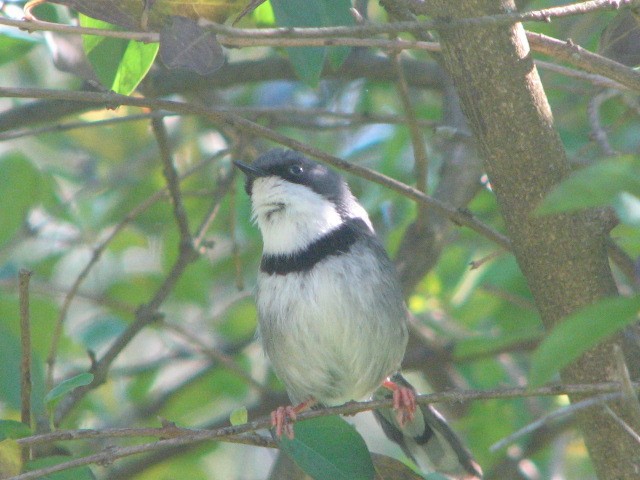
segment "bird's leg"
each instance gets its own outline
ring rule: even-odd
[[[382,385],[393,392],[393,407],[396,412],[396,417],[398,424],[402,427],[408,422],[413,420],[416,409],[416,395],[414,389],[410,387],[400,385],[389,378],[387,378]]]
[[[294,438],[293,422],[295,422],[297,418],[297,414],[311,407],[316,404],[316,399],[311,398],[295,406],[281,406],[272,412],[271,413],[271,423],[275,430],[277,438],[280,439],[283,433],[290,439]]]

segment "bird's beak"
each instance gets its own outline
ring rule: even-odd
[[[248,179],[266,176],[267,174],[263,169],[258,168],[251,164],[249,164],[239,161],[234,160],[233,163],[246,175]]]

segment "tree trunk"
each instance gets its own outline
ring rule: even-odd
[[[463,109],[477,138],[489,177],[512,241],[514,254],[531,290],[545,327],[550,329],[570,313],[601,298],[618,294],[607,259],[606,228],[592,212],[541,217],[534,216],[532,212],[548,191],[571,172],[560,138],[553,127],[553,117],[532,58],[522,24],[510,26],[480,26],[442,29],[440,36],[445,66],[452,77],[460,95]],[[638,479],[639,473],[638,444],[601,408],[583,413],[579,420],[592,461],[600,479]],[[604,382],[617,379],[612,351],[613,342],[605,342],[588,352],[562,372],[562,380],[568,383]],[[432,18],[443,20],[503,13],[515,10],[512,0],[429,0]],[[611,405],[616,413],[638,431],[638,427],[621,405]]]

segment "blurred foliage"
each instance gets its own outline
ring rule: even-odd
[[[20,343],[17,274],[22,267],[32,271],[31,291],[33,410],[40,430],[49,424],[44,397],[56,395],[60,405],[77,385],[92,381],[84,375],[135,320],[140,308],[148,303],[167,280],[178,256],[180,239],[164,178],[158,148],[147,118],[120,119],[149,112],[122,106],[115,109],[99,108],[34,126],[31,120],[0,139],[0,419],[20,420]],[[229,128],[217,128],[203,117],[165,117],[191,233],[214,211],[198,251],[199,257],[182,272],[159,309],[161,317],[137,334],[111,367],[106,382],[90,392],[62,420],[58,428],[95,428],[160,425],[159,417],[185,427],[224,426],[233,412],[247,410],[250,417],[262,403],[282,393],[254,339],[256,316],[251,296],[261,251],[260,235],[250,220],[250,206],[239,177],[225,184],[234,157],[251,159],[274,144]],[[458,227],[437,261],[412,294],[408,303],[422,326],[453,352],[446,367],[456,369],[458,386],[485,389],[524,384],[530,368],[530,353],[543,334],[531,295],[513,257],[505,252],[491,258],[497,248],[470,230]],[[183,99],[215,108],[233,109],[286,135],[414,185],[412,143],[405,124],[371,121],[372,115],[404,115],[394,82],[372,76],[356,80],[320,77],[321,59],[349,66],[348,48],[288,49],[295,70],[305,83],[292,78],[245,82],[241,75],[232,86],[185,92]],[[622,221],[613,234],[633,258],[640,254],[638,182],[640,108],[637,95],[616,93],[600,106],[597,118],[613,149],[622,156],[606,160],[588,119],[588,104],[601,90],[584,81],[543,69],[541,73],[559,132],[576,167],[589,166],[557,191],[547,205],[555,211],[590,205],[614,205]],[[526,437],[508,452],[489,452],[490,445],[561,405],[562,399],[528,399],[477,401],[465,406],[455,425],[486,472],[512,457],[542,478],[593,479],[584,445],[567,429],[550,438],[545,447],[531,451]],[[46,478],[228,479],[265,478],[274,453],[266,449],[209,442],[187,449],[74,470]],[[4,86],[78,90],[85,58],[69,63],[79,51],[56,34],[26,34],[4,26],[0,31],[0,77]],[[407,199],[362,179],[350,177],[351,188],[362,201],[390,251],[395,252],[417,209]],[[596,50],[601,32],[616,14],[599,12],[526,27]],[[94,453],[116,442],[111,438],[59,444],[28,468]],[[410,91],[421,120],[443,121],[442,91],[415,88]],[[273,1],[275,19],[265,5],[258,10],[260,24],[294,25],[304,14],[300,2]],[[492,191],[485,185],[467,206],[479,219],[503,232],[503,226]],[[423,128],[429,154],[430,190],[437,189],[445,160],[442,133]],[[288,50],[265,48],[226,49],[229,66],[263,60],[278,61]],[[13,435],[0,442],[0,465],[18,463]],[[61,314],[65,323],[56,348],[52,381],[47,380],[47,360]],[[325,13],[311,18],[309,25],[351,23],[350,16]],[[0,118],[33,101],[1,99]],[[71,287],[96,256],[66,312],[62,308]],[[377,2],[369,2],[369,16],[377,22],[387,19]],[[3,15],[15,14],[24,2],[4,2]],[[149,75],[157,81],[169,73],[156,62]],[[527,1],[527,9],[545,8],[561,2]],[[634,286],[616,270],[621,290],[632,291]],[[406,51],[402,56],[426,62],[425,53]],[[75,14],[56,6],[57,19],[71,19]],[[366,426],[361,427],[367,440],[383,434]],[[468,263],[491,257],[472,271]],[[331,117],[334,113],[358,114],[346,119]],[[143,80],[136,94],[144,94],[147,80]],[[325,7],[349,2],[326,0]],[[59,128],[79,121],[75,128]]]

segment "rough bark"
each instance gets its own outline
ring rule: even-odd
[[[601,298],[617,294],[607,258],[605,228],[589,213],[543,217],[534,216],[532,211],[549,190],[569,174],[570,168],[560,139],[554,128],[552,114],[535,67],[522,26],[518,24],[511,26],[471,27],[443,30],[440,36],[445,66],[455,83],[465,112],[475,135],[512,242],[515,256],[532,292],[545,327],[550,329],[570,313]],[[594,466],[600,479],[635,479],[639,476],[638,444],[602,410],[594,409],[582,415],[579,421]],[[562,378],[567,384],[608,381],[617,379],[612,351],[612,342],[605,342],[587,353],[563,371]],[[429,0],[433,18],[444,20],[502,13],[516,8],[511,0]],[[621,406],[613,406],[617,414],[631,425],[637,427]]]

